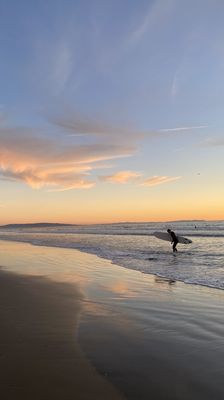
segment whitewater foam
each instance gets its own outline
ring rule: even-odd
[[[0,239],[21,241],[30,243],[34,245],[70,248],[97,255],[123,267],[136,270],[145,273],[152,274],[169,279],[181,281],[187,283],[207,286],[220,289],[224,289],[224,279],[223,275],[224,265],[224,221],[213,222],[202,222],[197,225],[197,232],[195,232],[195,224],[191,221],[190,223],[184,222],[179,222],[170,224],[171,228],[175,230],[178,234],[193,238],[193,243],[189,245],[184,245],[178,244],[178,252],[176,256],[173,255],[169,242],[165,242],[157,239],[152,235],[155,230],[165,230],[167,225],[161,223],[121,224],[86,226],[75,226],[39,229],[0,230]]]

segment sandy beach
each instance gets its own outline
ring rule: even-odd
[[[1,241],[0,305],[1,332],[0,332],[1,398],[6,399],[123,399],[197,399],[222,400],[224,395],[223,380],[224,375],[223,368],[224,351],[223,346],[223,326],[224,296],[223,291],[182,284],[133,271],[114,265],[108,261],[75,250],[33,246],[27,244]]]
[[[49,282],[46,279],[15,275],[11,273],[0,272],[0,308],[1,330],[0,336],[1,348],[1,384],[0,393],[2,399],[72,399],[76,398],[83,399],[97,399],[101,398],[118,399],[122,398],[112,385],[99,375],[85,358],[76,339],[78,322],[80,310],[80,293],[67,284]]]

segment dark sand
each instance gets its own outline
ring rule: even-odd
[[[0,396],[1,400],[37,399],[42,400],[49,399],[122,399],[119,393],[102,377],[97,374],[95,370],[87,361],[77,343],[77,323],[79,316],[81,295],[73,285],[52,282],[40,277],[29,277],[0,271],[0,319],[1,323],[0,336]]]

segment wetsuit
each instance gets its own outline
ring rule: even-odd
[[[170,243],[173,243],[172,249],[173,247],[173,252],[176,252],[177,251],[176,246],[178,244],[178,240],[177,237],[173,231],[170,231],[169,234],[170,234],[172,238],[172,242]]]

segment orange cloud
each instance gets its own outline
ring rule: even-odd
[[[167,183],[173,181],[175,181],[181,178],[180,176],[178,177],[159,176],[158,176],[153,176],[143,181],[140,185],[145,186],[153,186],[162,184]]]
[[[136,143],[145,136],[149,137],[160,136],[162,132],[138,132],[127,127],[118,128],[99,120],[94,120],[71,113],[60,113],[48,120],[53,124],[49,133],[44,130],[40,130],[18,127],[10,127],[4,119],[0,128],[0,179],[23,182],[34,188],[48,187],[55,190],[65,190],[77,188],[92,188],[95,184],[95,180],[91,179],[91,173],[98,168],[104,168],[102,162],[132,156],[137,148]],[[99,177],[100,180],[123,184],[131,182],[138,182],[141,174],[133,171],[121,171],[114,174]],[[152,177],[139,184],[146,186],[150,186],[175,180],[180,178],[162,177]]]
[[[108,182],[124,184],[129,182],[135,180],[141,176],[139,173],[131,171],[121,171],[112,175],[106,176],[101,176],[100,179],[104,181],[108,181]]]
[[[37,168],[38,169],[33,169],[11,170],[8,169],[1,172],[1,175],[4,179],[12,181],[20,181],[24,182],[33,188],[38,189],[44,186],[54,186],[61,187],[65,190],[79,188],[91,188],[96,184],[86,179],[87,174],[83,173],[79,173],[72,171],[64,173],[59,171],[60,172],[49,173],[46,171],[41,171]]]
[[[50,186],[57,190],[65,190],[77,188],[90,188],[94,186],[95,182],[89,178],[91,171],[98,168],[102,168],[102,161],[106,161],[122,157],[132,156],[136,148],[134,144],[125,143],[128,139],[115,141],[109,132],[103,140],[91,139],[88,143],[84,137],[84,143],[80,142],[77,144],[73,137],[65,136],[58,132],[53,136],[44,132],[25,128],[15,128],[7,126],[0,126],[0,179],[12,181],[21,181],[27,184],[33,188],[39,188],[45,186]],[[83,126],[83,130],[88,131],[87,127]]]

